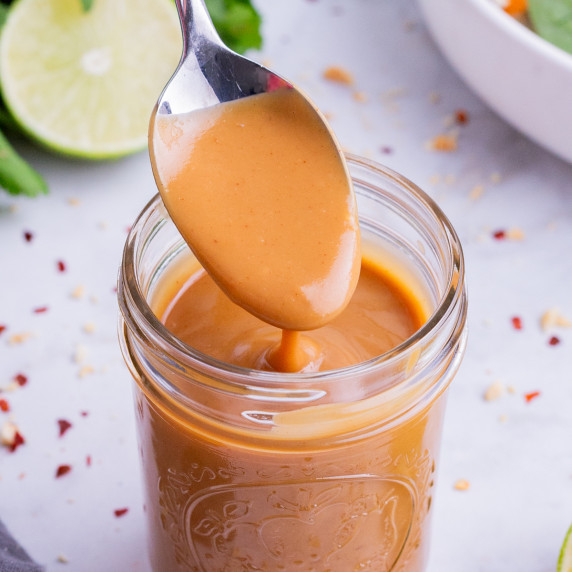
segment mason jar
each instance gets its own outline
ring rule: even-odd
[[[120,341],[123,355],[135,382],[136,418],[146,496],[150,559],[154,571],[220,572],[259,571],[350,572],[423,571],[427,560],[431,514],[447,389],[458,368],[466,345],[466,297],[463,256],[458,236],[438,206],[414,184],[386,167],[349,155],[348,164],[356,193],[363,247],[369,256],[397,259],[430,308],[429,317],[421,328],[397,347],[370,360],[337,370],[295,374],[252,370],[223,363],[190,347],[170,333],[152,311],[154,296],[194,258],[156,196],[143,210],[127,237],[119,279]]]

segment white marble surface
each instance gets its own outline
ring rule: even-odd
[[[456,227],[465,248],[470,304],[469,316],[470,338],[465,361],[450,391],[435,508],[430,572],[548,572],[554,569],[562,538],[572,518],[572,328],[540,329],[539,318],[548,308],[557,307],[572,320],[572,168],[515,132],[470,92],[441,56],[428,34],[414,0],[258,0],[264,16],[265,48],[257,57],[302,86],[327,114],[345,149],[386,163],[420,185],[439,202]],[[51,571],[147,571],[140,480],[134,432],[129,374],[122,363],[116,340],[117,307],[114,287],[126,229],[155,190],[146,153],[114,163],[85,163],[62,159],[23,144],[22,151],[48,179],[50,196],[32,201],[0,195],[0,325],[8,326],[0,335],[0,386],[5,388],[19,371],[29,377],[26,386],[2,395],[13,411],[0,414],[1,423],[12,416],[27,442],[13,453],[0,449],[0,517],[35,558]],[[448,153],[427,151],[425,142],[448,130],[447,119],[458,109],[467,110],[469,122],[458,127],[458,150]],[[355,86],[334,85],[322,79],[322,71],[329,65],[343,66],[354,74]],[[483,392],[495,379],[514,389],[493,403],[483,399]],[[523,231],[523,240],[494,240],[492,232],[511,228]],[[67,419],[74,425],[62,438],[58,437],[57,419]],[[71,464],[72,472],[59,479],[53,478],[59,464]],[[22,344],[10,344],[12,336],[26,331],[33,335]],[[88,353],[82,365],[73,361],[79,343]],[[470,482],[469,491],[456,491],[453,484],[462,477]],[[517,332],[510,323],[513,316],[522,317],[523,329]],[[539,390],[541,395],[527,404],[524,394]],[[78,300],[70,295],[80,285],[86,294]],[[556,334],[562,343],[550,347],[547,339]],[[129,511],[118,519],[113,512],[125,506]],[[81,367],[91,366],[94,372],[80,377]],[[57,271],[57,260],[65,261],[66,272]],[[352,93],[360,91],[367,101],[357,101]],[[26,243],[23,232],[33,232],[33,239]],[[87,323],[93,323],[96,331],[85,333]],[[482,186],[482,196],[474,198],[476,186]],[[38,314],[32,310],[45,305],[48,311]]]

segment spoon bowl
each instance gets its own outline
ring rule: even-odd
[[[287,330],[308,330],[320,327],[338,315],[348,303],[357,283],[360,265],[357,207],[347,167],[338,143],[322,115],[307,98],[283,78],[228,49],[219,38],[202,0],[178,0],[177,4],[183,32],[183,53],[179,66],[161,96],[151,120],[149,139],[152,168],[165,206],[176,226],[200,263],[230,300],[269,324]]]

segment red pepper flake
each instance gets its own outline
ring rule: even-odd
[[[389,146],[383,146],[382,148],[381,146],[380,152],[384,154],[391,154],[393,153],[393,149]]]
[[[64,419],[59,419],[57,421],[59,428],[59,437],[62,437],[66,432],[66,431],[72,427],[72,424],[68,421]]]
[[[92,463],[92,459],[91,455],[87,455],[86,458],[86,464],[89,468],[90,467]]]
[[[512,325],[515,330],[521,330],[523,329],[523,325],[522,320],[520,317],[516,316],[514,317],[512,317],[511,320]]]
[[[59,260],[58,259],[57,264],[58,271],[62,273],[66,271],[66,267],[65,263],[61,260]]]
[[[129,509],[127,508],[120,508],[122,509],[118,509],[114,510],[114,516],[118,518],[123,516],[127,513]]]
[[[469,119],[469,115],[467,111],[462,109],[460,109],[455,111],[455,119],[456,123],[460,124],[464,124],[468,123]]]
[[[2,325],[0,325],[0,334],[6,330],[6,326]]]
[[[561,340],[556,336],[552,336],[548,341],[548,344],[552,346],[554,346],[560,344]]]
[[[85,411],[81,411],[80,414],[83,417],[87,417],[89,414],[89,412],[84,410]]]
[[[493,238],[497,240],[504,240],[506,237],[506,231],[502,230],[498,230],[494,232],[493,233]]]
[[[31,242],[33,238],[33,236],[32,232],[28,231],[25,231],[24,234],[24,238],[26,242]]]
[[[27,384],[28,380],[27,376],[21,373],[19,373],[15,375],[13,379],[17,382],[19,386],[23,386]]]
[[[34,309],[33,311],[34,313],[39,314],[44,313],[48,311],[48,307],[46,306],[42,306],[44,307],[39,307]]]
[[[10,411],[10,407],[8,402],[4,399],[0,399],[0,411],[4,412],[8,412]]]
[[[57,468],[55,478],[59,478],[65,475],[71,471],[71,466],[66,464],[62,464],[64,465],[59,465]]]
[[[540,391],[531,391],[533,392],[526,393],[524,396],[525,399],[527,403],[531,402],[534,399],[540,396]]]
[[[24,444],[25,440],[23,436],[17,430],[14,435],[14,440],[12,444],[11,444],[9,448],[10,452],[14,452],[19,446]]]

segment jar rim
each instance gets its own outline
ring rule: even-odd
[[[126,240],[120,271],[118,290],[119,305],[124,319],[129,327],[189,366],[195,366],[208,371],[219,371],[230,377],[229,383],[255,384],[259,382],[267,388],[274,383],[301,382],[314,382],[325,378],[331,380],[357,374],[366,374],[373,369],[390,364],[418,347],[434,333],[459,304],[465,288],[464,261],[460,240],[450,221],[435,201],[410,180],[392,169],[376,162],[350,153],[345,153],[348,166],[363,167],[373,175],[377,174],[411,193],[414,200],[433,216],[440,226],[440,231],[446,236],[452,261],[447,278],[447,282],[440,299],[436,301],[435,309],[422,326],[403,342],[384,353],[361,362],[340,368],[308,373],[287,373],[256,370],[223,362],[188,345],[171,333],[153,312],[142,290],[136,273],[130,270],[135,264],[139,236],[149,217],[162,202],[158,193],[147,203],[133,224]],[[455,329],[459,332],[463,330],[465,319],[463,315],[461,324]],[[353,175],[353,182],[359,182]]]

